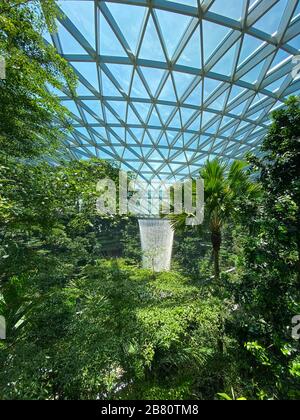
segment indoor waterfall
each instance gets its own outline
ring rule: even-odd
[[[143,268],[151,269],[156,272],[169,271],[171,267],[171,262],[174,234],[169,221],[164,219],[140,219],[139,222],[141,241],[143,256]]]

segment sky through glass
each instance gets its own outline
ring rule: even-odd
[[[56,47],[59,53],[67,59],[79,77],[78,96],[75,100],[69,97],[67,92],[59,92],[64,105],[72,112],[74,131],[65,142],[66,150],[72,158],[83,159],[94,156],[118,162],[123,169],[133,171],[145,179],[159,178],[173,180],[195,175],[208,158],[220,157],[228,161],[241,158],[247,151],[257,151],[269,124],[269,113],[281,105],[286,97],[300,92],[300,81],[292,78],[293,58],[300,54],[300,0],[151,0],[112,1],[86,0],[59,0],[58,4],[62,12],[59,22],[57,34],[45,35],[45,39]]]

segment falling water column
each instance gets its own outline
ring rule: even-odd
[[[169,271],[171,267],[172,247],[173,249],[174,232],[168,220],[160,219],[140,219],[139,222],[141,241],[143,256],[143,268],[151,269],[156,272]]]

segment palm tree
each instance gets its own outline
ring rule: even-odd
[[[237,202],[240,200],[248,200],[257,196],[259,189],[258,185],[251,181],[246,170],[247,163],[240,161],[235,161],[229,166],[223,163],[219,159],[207,162],[200,174],[204,181],[205,197],[205,217],[208,224],[211,235],[211,241],[213,253],[215,281],[219,282],[220,278],[220,251],[222,243],[222,231],[224,227],[234,216],[236,212]],[[171,214],[170,218],[173,228],[184,228],[186,219],[190,215],[184,214],[179,215]]]

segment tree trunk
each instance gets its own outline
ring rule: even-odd
[[[211,238],[213,249],[214,267],[214,271],[215,281],[219,283],[220,277],[220,252],[222,240],[222,236],[220,231],[218,230],[219,231],[212,232]]]

